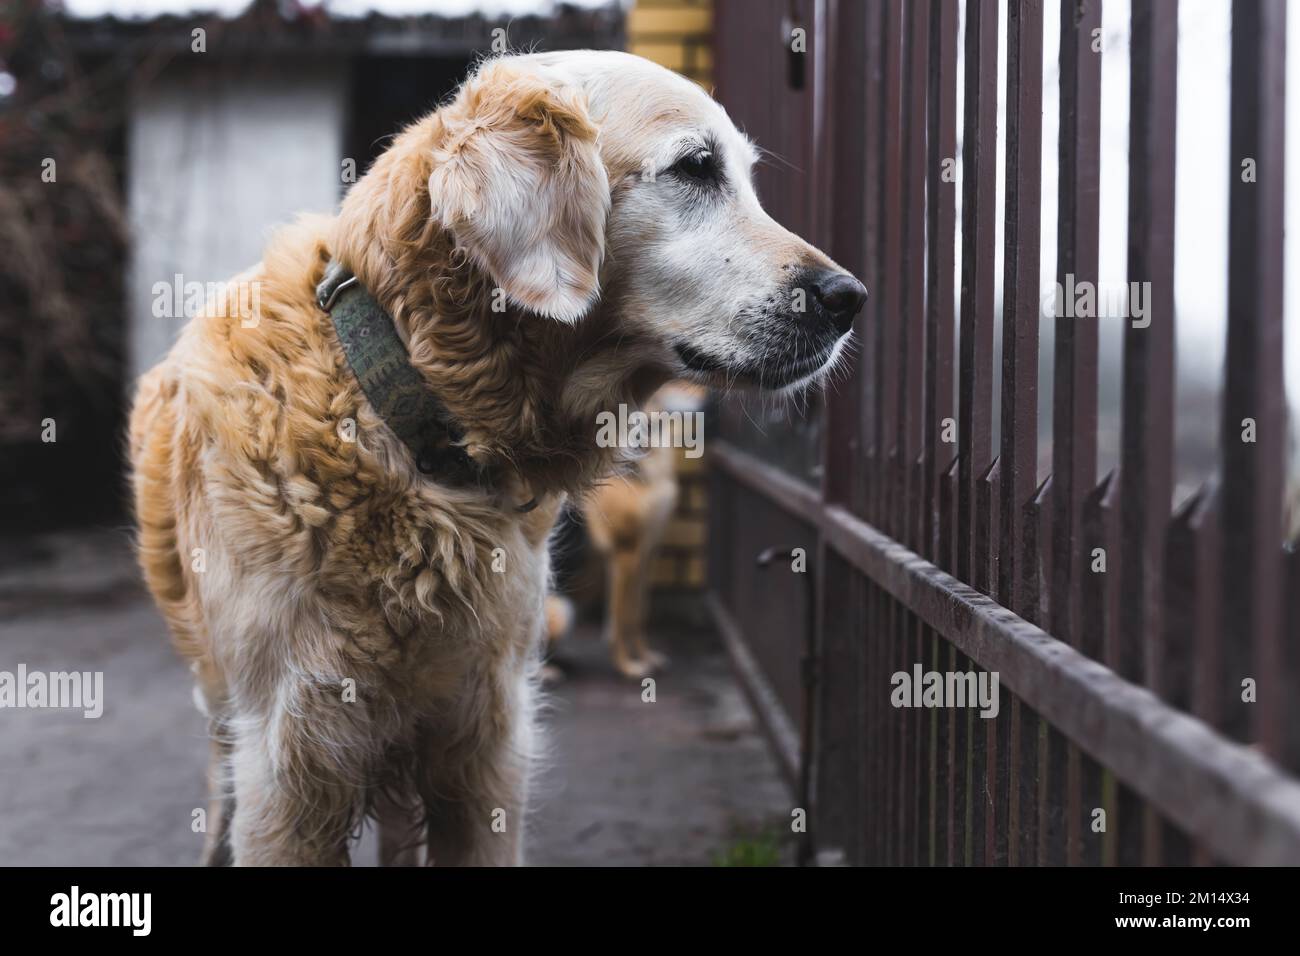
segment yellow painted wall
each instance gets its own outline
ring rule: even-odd
[[[707,89],[712,87],[712,0],[638,0],[629,12],[627,24],[628,52],[645,57],[695,80]],[[655,587],[694,590],[702,589],[705,582],[705,539],[707,527],[707,484],[703,458],[690,459],[679,449],[677,461],[679,488],[678,506],[655,558],[651,581]],[[707,436],[704,446],[707,456]]]
[[[712,0],[638,0],[629,12],[627,23],[628,51],[652,60],[691,78],[707,88],[712,85]]]

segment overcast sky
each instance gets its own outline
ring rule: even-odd
[[[519,14],[548,11],[556,5],[555,0],[330,0],[326,5],[334,13],[346,16],[363,15],[372,11],[390,15],[413,15],[435,13],[447,16],[458,16],[476,12],[492,15],[504,13]],[[196,12],[215,12],[230,16],[249,6],[249,0],[135,0],[64,0],[65,9],[77,16],[94,17],[110,14],[125,18]],[[595,7],[607,5],[610,0],[565,0],[573,6]]]

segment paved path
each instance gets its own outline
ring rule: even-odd
[[[138,582],[123,532],[106,532],[0,543],[0,669],[104,671],[106,707],[98,721],[68,711],[0,709],[0,865],[186,865],[196,860],[202,836],[190,830],[191,811],[204,805],[205,726],[192,705],[187,672],[168,647],[163,624]],[[551,689],[547,717],[552,757],[539,782],[529,827],[528,860],[535,865],[711,864],[721,855],[769,845],[765,833],[780,832],[791,803],[713,637],[703,632],[657,634],[673,665],[657,681],[655,704],[642,702],[640,686],[614,676],[600,642],[582,629],[563,643],[556,657],[567,677]],[[366,833],[354,855],[358,865],[374,862],[374,836]]]

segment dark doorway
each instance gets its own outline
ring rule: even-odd
[[[350,93],[349,124],[346,141],[346,155],[356,159],[358,178],[387,147],[391,137],[406,125],[430,112],[440,101],[454,90],[469,69],[471,62],[466,56],[362,56],[354,61]]]

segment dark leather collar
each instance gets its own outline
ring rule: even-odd
[[[490,492],[494,483],[489,473],[469,456],[463,446],[463,432],[447,408],[410,363],[408,352],[387,312],[351,272],[332,260],[316,290],[317,305],[330,316],[340,343],[353,373],[373,408],[410,451],[419,471],[438,483]],[[539,500],[535,497],[512,510],[524,514],[536,508]]]
[[[430,390],[420,373],[410,365],[408,353],[388,314],[356,278],[338,262],[331,262],[316,291],[318,307],[330,315],[338,338],[353,373],[374,410],[409,449],[419,471],[440,483],[461,487],[472,486],[487,487],[487,475],[462,447],[463,433],[442,401]]]

